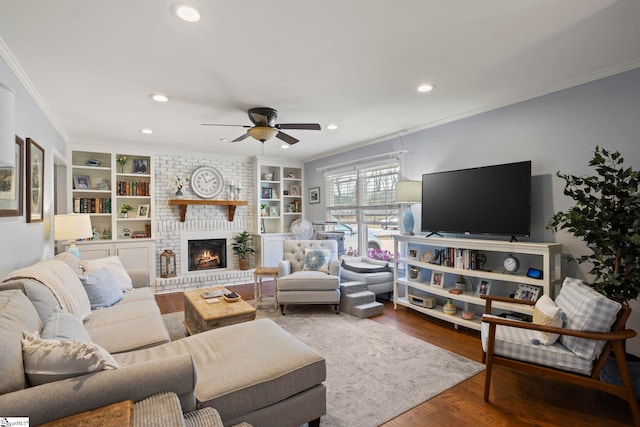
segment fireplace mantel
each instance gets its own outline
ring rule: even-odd
[[[186,219],[187,207],[190,205],[217,205],[228,206],[229,212],[228,220],[233,222],[236,209],[237,206],[248,205],[248,201],[240,200],[217,200],[195,199],[168,199],[168,205],[176,205],[180,206],[180,221],[184,223]]]

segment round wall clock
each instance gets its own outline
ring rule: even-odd
[[[193,192],[198,196],[205,199],[209,199],[218,195],[222,189],[224,184],[222,175],[216,168],[209,166],[201,166],[194,171],[191,176],[190,181]]]
[[[503,261],[503,266],[505,271],[510,273],[514,273],[519,269],[520,265],[520,263],[518,259],[514,256],[510,254],[504,258]]]

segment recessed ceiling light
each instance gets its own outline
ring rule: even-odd
[[[288,149],[290,146],[289,145],[285,143],[286,144],[283,144],[279,147],[282,149]]]
[[[201,16],[199,10],[195,7],[191,5],[182,3],[178,3],[171,6],[171,12],[181,19],[188,22],[195,22],[199,21]]]
[[[435,87],[435,85],[431,84],[421,84],[417,89],[418,91],[423,93],[432,91]]]
[[[159,94],[154,94],[150,95],[151,99],[157,102],[164,103],[164,102],[168,102],[170,99],[169,97],[163,94],[157,93]]]
[[[227,138],[220,138],[220,141],[223,142],[229,142],[229,139]]]
[[[153,130],[148,128],[143,128],[145,129],[141,129],[140,132],[144,134],[153,134]]]
[[[327,124],[327,129],[330,130],[334,130],[338,129],[338,126],[335,124],[329,124],[328,126]]]

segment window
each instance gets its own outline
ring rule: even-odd
[[[393,250],[393,234],[400,234],[398,221],[399,215],[399,205],[395,200],[395,189],[399,174],[399,165],[397,160],[388,160],[366,165],[359,165],[352,167],[348,170],[330,171],[325,174],[327,220],[339,222],[335,230],[345,232],[345,254],[357,255],[366,254],[371,257],[383,259],[390,258]],[[367,248],[367,251],[362,251],[358,248]]]

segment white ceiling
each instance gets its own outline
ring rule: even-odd
[[[200,7],[203,19],[197,23],[185,23],[169,13],[172,0],[1,0],[0,13],[0,49],[11,65],[22,68],[60,132],[73,144],[115,143],[245,156],[260,155],[305,161],[478,113],[640,66],[640,2],[635,0],[351,0],[273,0],[266,2],[246,0],[182,0]],[[262,153],[259,141],[221,142],[221,138],[233,139],[243,134],[244,128],[204,127],[200,123],[250,124],[245,110],[261,105],[278,109],[279,123],[319,122],[323,131],[293,130],[286,132],[302,141],[283,151],[277,138],[266,142]],[[173,100],[163,105],[149,100],[150,93],[165,92]],[[426,81],[436,85],[434,92],[419,94],[415,88]],[[138,130],[152,127],[154,135],[143,135]],[[336,131],[325,129],[330,122],[340,126]]]

